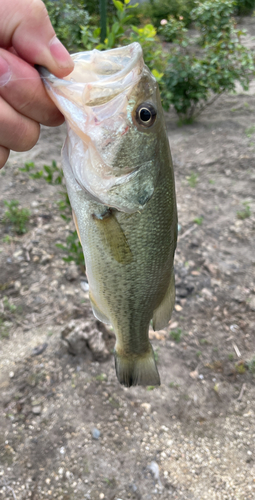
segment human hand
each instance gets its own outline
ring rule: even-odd
[[[67,51],[57,38],[48,16],[46,8],[41,0],[0,0],[0,7],[0,151],[0,169],[4,166],[8,158],[10,150],[19,151],[25,151],[31,149],[36,143],[39,137],[40,129],[40,124],[51,126],[59,125],[65,120],[49,98],[39,75],[32,65],[37,64],[44,66],[51,72],[60,78],[69,74],[73,68],[73,62]]]

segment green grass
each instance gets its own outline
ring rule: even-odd
[[[175,329],[177,330],[171,330],[169,334],[171,339],[175,341],[177,343],[179,343],[181,339],[182,334],[182,330],[179,328]]]
[[[181,386],[180,385],[174,382],[170,382],[169,384],[169,388],[172,388],[177,389]]]
[[[251,126],[249,127],[245,130],[245,133],[248,138],[250,138],[255,132],[255,126]]]
[[[21,235],[27,232],[28,230],[27,226],[29,221],[30,215],[30,211],[25,208],[19,208],[19,202],[16,200],[12,200],[9,202],[4,200],[4,204],[7,208],[4,214],[2,221],[4,225],[10,225],[12,230],[18,235]]]
[[[251,211],[250,207],[249,202],[243,202],[244,209],[240,211],[237,211],[237,218],[243,220],[250,217],[251,215]]]
[[[199,339],[199,343],[202,345],[207,345],[209,343],[207,339],[205,338],[201,338],[203,339]]]
[[[6,311],[15,312],[17,308],[14,304],[11,304],[6,296],[4,296],[3,301],[4,308]]]
[[[202,215],[201,217],[197,217],[192,221],[195,223],[199,225],[202,225],[203,219]]]
[[[187,177],[187,180],[190,187],[195,188],[198,182],[198,175],[193,172],[192,172],[190,176]]]
[[[159,348],[155,348],[157,349],[154,349],[154,357],[157,364],[159,361]]]
[[[249,363],[247,363],[249,371],[253,374],[255,374],[255,357],[254,357],[249,361],[247,362]]]

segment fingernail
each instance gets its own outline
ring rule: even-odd
[[[1,56],[0,59],[0,87],[2,87],[7,84],[10,80],[12,75],[10,67],[6,61]]]
[[[55,60],[59,67],[66,68],[70,67],[71,69],[74,65],[74,64],[70,56],[70,55],[66,49],[57,37],[54,37],[51,41],[49,45],[50,50],[51,54]]]

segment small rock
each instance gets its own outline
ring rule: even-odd
[[[194,380],[198,378],[199,374],[197,370],[195,370],[189,373],[189,375],[190,377],[194,379]]]
[[[212,297],[212,295],[211,291],[207,288],[203,288],[201,291],[202,295],[209,299],[213,298]]]
[[[21,287],[21,282],[17,280],[17,281],[14,282],[14,287],[15,291],[18,291],[16,292],[20,291]]]
[[[30,206],[33,208],[35,208],[39,206],[39,202],[35,200],[31,202]]]
[[[247,295],[244,289],[241,288],[243,287],[237,286],[233,292],[231,294],[231,298],[235,300],[235,301],[240,303],[245,301]]]
[[[175,310],[178,312],[182,311],[183,308],[181,308],[183,307],[178,304],[175,305]]]
[[[52,258],[52,256],[47,254],[46,254],[41,257],[41,261],[40,261],[42,265],[44,265],[48,263],[49,263]]]
[[[33,406],[32,410],[33,414],[38,415],[41,413],[41,409],[42,409],[41,405],[36,405],[38,406]]]
[[[14,373],[12,370],[9,374],[9,377],[12,378],[14,377]]]
[[[49,344],[45,343],[36,347],[32,350],[32,356],[36,356],[42,354],[46,349],[48,345]]]
[[[62,467],[61,466],[58,470],[58,475],[62,478],[64,474],[64,468]]]
[[[253,296],[252,296],[250,300],[249,299],[248,304],[251,310],[254,311],[255,311],[255,295]]]
[[[151,413],[151,404],[147,403],[142,403],[141,406],[147,413]]]
[[[79,271],[77,266],[73,261],[67,268],[65,274],[66,279],[71,282],[76,280],[79,276]]]
[[[154,477],[155,480],[157,480],[160,487],[162,486],[160,479],[159,472],[159,468],[158,464],[154,461],[152,461],[148,468],[151,472]]]
[[[187,297],[188,293],[188,290],[185,288],[176,288],[176,293],[179,297],[183,298]]]
[[[179,323],[176,321],[172,322],[174,323],[170,323],[170,329],[173,329],[177,328]]]
[[[98,440],[100,436],[101,433],[100,432],[97,428],[93,428],[92,431],[92,435],[93,439]]]
[[[82,289],[84,292],[88,292],[89,290],[89,285],[87,281],[83,280],[81,280],[80,284]]]

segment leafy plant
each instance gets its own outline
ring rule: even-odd
[[[193,222],[194,220],[194,224],[195,223],[198,225],[202,225],[203,219],[202,215],[201,217],[198,217],[194,218]]]
[[[54,185],[58,185],[62,183],[63,177],[63,173],[62,169],[58,167],[56,162],[57,161],[53,160],[51,166],[45,165],[44,165],[42,170],[36,171],[35,173],[31,173],[31,170],[35,170],[35,166],[33,162],[31,162],[25,163],[25,166],[20,168],[20,171],[29,173],[29,177],[33,179],[39,179],[43,178],[48,184]]]
[[[60,193],[61,199],[57,203],[61,216],[65,221],[69,222],[71,219],[71,207],[68,195],[65,187],[62,169],[58,167],[56,161],[53,159],[51,166],[44,165],[42,170],[30,173],[36,168],[33,162],[29,162],[22,168],[20,170],[28,173],[29,177],[36,179],[42,179],[51,185],[60,185],[64,188]],[[66,239],[66,244],[57,244],[56,246],[64,251],[68,255],[62,259],[67,262],[73,261],[84,271],[85,266],[82,248],[76,231],[76,230],[70,232]]]
[[[229,40],[234,33],[234,29],[235,21],[233,17],[234,9],[234,0],[212,0],[206,0],[203,2],[198,2],[195,8],[192,10],[191,15],[196,27],[200,33],[202,45],[208,44],[212,42],[227,39]]]
[[[250,207],[249,202],[243,202],[244,209],[240,211],[237,212],[237,218],[243,220],[250,217],[251,215],[251,211]]]
[[[248,138],[250,138],[255,132],[255,126],[251,126],[249,127],[245,130],[245,133]]]
[[[191,12],[195,5],[195,0],[150,0],[149,2],[145,2],[139,6],[138,11],[138,16],[147,19],[149,18],[156,27],[160,26],[160,22],[165,19],[168,19],[171,15],[177,19],[182,18],[185,25],[190,24],[191,20],[190,12]]]
[[[175,45],[170,52],[167,69],[162,81],[163,89],[162,96],[165,109],[172,105],[181,119],[190,121],[201,113],[205,107],[212,103],[224,92],[235,91],[235,82],[239,82],[246,91],[249,86],[249,79],[254,72],[254,64],[251,52],[242,45],[241,38],[245,33],[240,30],[235,29],[235,22],[232,16],[234,9],[234,0],[207,0],[202,3],[198,3],[190,14],[200,33],[200,48],[196,48],[196,40],[191,41],[187,36],[184,24],[181,20],[176,25],[176,20],[170,18],[162,30],[163,35],[170,33],[174,38]]]
[[[122,45],[126,45],[137,41],[142,47],[144,60],[152,72],[159,83],[160,83],[163,76],[166,65],[166,56],[162,51],[162,47],[158,38],[157,37],[157,29],[151,24],[149,24],[139,27],[129,24],[134,21],[134,12],[138,4],[133,5],[129,5],[130,0],[124,0],[124,2],[117,0],[113,0],[113,3],[116,9],[116,13],[112,19],[112,23],[107,25],[107,37],[103,43],[98,44],[96,48],[100,50],[105,49],[110,49]],[[133,9],[131,14],[129,9]],[[100,31],[95,32],[99,35]]]
[[[255,374],[255,357],[252,358],[252,359],[248,361],[247,366],[248,364],[248,368],[251,373]]]
[[[175,329],[177,330],[171,330],[169,334],[172,340],[173,340],[178,343],[180,342],[182,334],[182,330],[179,328]]]
[[[9,338],[9,333],[8,329],[6,325],[6,323],[0,316],[0,338]]]
[[[9,301],[7,296],[4,296],[3,301],[4,310],[12,312],[16,311],[16,306]]]
[[[61,244],[56,244],[56,246],[64,251],[67,255],[67,257],[63,257],[64,262],[69,262],[73,261],[84,271],[85,268],[84,259],[82,248],[76,231],[71,231],[69,235],[67,236],[65,245]]]
[[[250,207],[249,202],[243,202],[244,210],[239,212],[237,212],[237,216],[239,219],[243,219],[248,218],[251,216],[251,211]]]
[[[198,175],[193,172],[192,172],[190,176],[187,177],[187,180],[190,187],[195,188],[197,184],[198,180]]]
[[[125,38],[125,32],[130,26],[130,22],[134,16],[133,14],[129,14],[129,10],[136,8],[137,5],[128,5],[130,2],[130,0],[125,0],[123,3],[119,0],[112,0],[114,5],[116,9],[115,16],[113,16],[111,25],[108,24],[107,29],[107,36],[104,43],[100,43],[97,47],[99,50],[104,49],[110,49],[117,46],[123,42]]]
[[[235,4],[237,13],[239,15],[247,15],[252,12],[255,8],[255,0],[236,0]]]
[[[58,37],[68,50],[72,51],[81,49],[83,45],[83,40],[84,30],[82,27],[88,26],[90,22],[90,16],[85,7],[84,3],[73,0],[57,0],[59,1],[44,0],[52,24]]]
[[[12,200],[9,202],[4,200],[4,204],[7,208],[3,216],[2,222],[6,225],[10,225],[12,229],[16,234],[20,235],[26,233],[28,229],[27,226],[30,216],[30,211],[25,208],[19,208],[19,202],[16,200]]]

